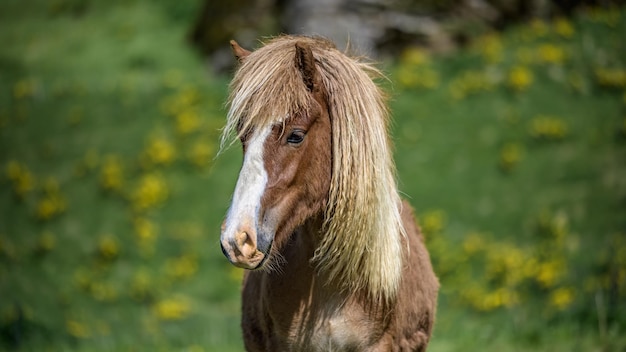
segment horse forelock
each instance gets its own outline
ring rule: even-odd
[[[293,63],[295,52],[295,47],[286,43],[274,43],[274,45],[269,44],[251,53],[238,68],[230,85],[230,94],[228,99],[229,111],[227,117],[227,123],[222,135],[222,147],[226,144],[233,135],[239,137],[254,129],[282,122],[288,117],[308,109],[310,102],[310,97],[297,69]]]
[[[312,260],[321,272],[325,273],[332,282],[340,283],[348,290],[365,290],[374,299],[386,301],[394,298],[400,281],[402,262],[401,236],[404,232],[400,216],[400,200],[396,186],[395,173],[387,132],[388,114],[384,95],[372,79],[383,76],[377,69],[368,64],[347,56],[336,49],[328,41],[307,37],[285,36],[273,39],[247,57],[238,69],[230,85],[229,108],[226,125],[222,137],[222,146],[233,134],[241,135],[253,129],[285,121],[286,117],[307,109],[311,103],[311,97],[294,62],[295,43],[303,42],[311,47],[326,95],[332,127],[333,160],[331,182],[322,239]]]

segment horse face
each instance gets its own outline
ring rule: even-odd
[[[296,48],[296,64],[302,72],[303,80],[310,92],[311,102],[308,110],[288,117],[284,122],[256,129],[245,134],[241,140],[244,152],[244,160],[235,189],[230,209],[222,226],[221,241],[222,250],[233,265],[249,269],[261,268],[269,257],[272,248],[280,249],[298,227],[308,219],[321,213],[325,207],[331,181],[331,124],[320,82],[316,75],[312,54],[309,48]]]

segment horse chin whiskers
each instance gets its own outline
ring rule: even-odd
[[[264,262],[260,267],[260,269],[267,274],[284,274],[283,267],[287,262],[283,255],[273,246],[267,256]]]

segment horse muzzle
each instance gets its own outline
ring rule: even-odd
[[[226,236],[223,232],[220,240],[222,251],[227,258],[233,265],[246,269],[254,270],[262,267],[269,257],[269,255],[273,241],[265,239],[269,236],[260,236],[253,228],[244,228],[236,230],[234,235]]]

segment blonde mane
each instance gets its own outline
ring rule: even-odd
[[[328,98],[329,113],[332,125],[332,149],[333,160],[331,185],[322,238],[312,260],[320,271],[349,290],[364,290],[374,299],[388,301],[395,297],[399,285],[403,260],[401,238],[405,234],[400,217],[400,202],[395,179],[395,171],[387,133],[388,115],[385,98],[373,79],[383,77],[379,70],[368,64],[347,56],[336,49],[332,43],[320,38],[282,36],[273,39],[247,57],[236,72],[230,87],[228,120],[222,135],[222,147],[234,133],[241,135],[255,128],[283,122],[288,116],[307,109],[311,101],[311,97],[294,62],[296,42],[308,44],[312,49],[318,71]]]

